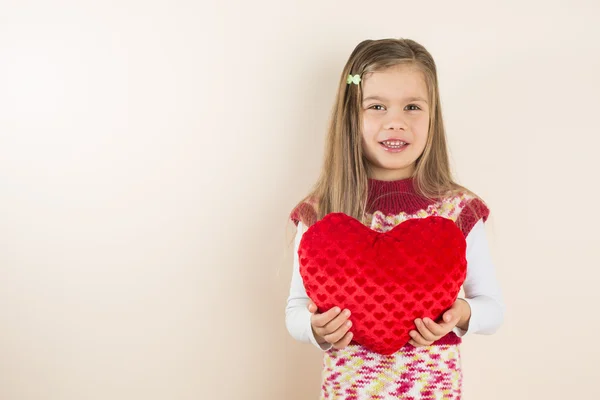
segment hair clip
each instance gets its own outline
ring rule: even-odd
[[[347,80],[347,84],[349,84],[353,83],[357,85],[360,83],[361,79],[360,75],[358,74],[357,74],[353,76],[350,74],[349,73]]]

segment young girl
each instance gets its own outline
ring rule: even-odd
[[[297,225],[291,286],[286,308],[286,325],[290,334],[299,341],[311,343],[324,352],[320,399],[460,399],[462,378],[459,346],[465,333],[493,334],[503,322],[504,306],[489,251],[484,226],[490,212],[482,199],[453,180],[449,165],[445,132],[440,102],[436,66],[430,54],[422,45],[407,39],[364,40],[353,51],[343,70],[330,124],[322,173],[312,192],[293,209],[291,219]],[[406,220],[436,215],[451,219],[460,229],[466,241],[467,272],[463,286],[464,298],[460,298],[435,321],[428,318],[415,319],[409,343],[391,355],[381,355],[353,341],[351,310],[334,307],[328,310],[319,310],[307,294],[299,269],[298,249],[304,232],[313,224],[332,212],[341,212],[355,218],[377,232],[386,232]]]

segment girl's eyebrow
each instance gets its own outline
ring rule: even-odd
[[[388,100],[384,98],[379,96],[370,96],[363,99],[363,102],[365,102],[369,100],[376,100],[383,101]],[[427,103],[427,101],[421,97],[409,97],[404,100],[409,101],[421,101],[425,103]]]

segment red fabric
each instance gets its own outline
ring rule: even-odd
[[[317,214],[315,210],[314,206],[307,202],[303,202],[296,207],[290,214],[290,218],[294,223],[297,227],[299,222],[301,222],[308,227],[315,223],[317,219]]]
[[[372,213],[376,211],[379,211],[387,215],[396,215],[402,212],[412,214],[420,210],[424,210],[436,200],[426,198],[417,193],[415,185],[415,178],[411,177],[405,179],[389,181],[384,181],[371,178],[368,179],[368,187],[367,210]]]
[[[454,303],[466,276],[466,241],[461,231],[452,220],[438,216],[406,220],[385,233],[374,231],[357,220],[343,213],[330,213],[310,227],[303,235],[298,251],[301,275],[308,295],[318,307],[320,312],[324,312],[335,306],[349,309],[352,313],[350,319],[353,324],[354,341],[374,351],[385,355],[394,353],[408,342],[410,329],[416,329],[413,319],[428,317],[435,320]]]
[[[477,198],[466,200],[466,204],[461,204],[462,209],[456,221],[457,226],[461,229],[465,238],[466,238],[476,223],[481,219],[485,222],[489,218],[490,211],[484,202]]]

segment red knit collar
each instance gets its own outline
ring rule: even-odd
[[[413,176],[405,179],[385,181],[372,178],[368,178],[368,190],[367,211],[371,213],[376,211],[380,211],[387,215],[391,214],[395,215],[402,212],[413,213],[421,209],[426,209],[430,204],[434,203],[434,200],[430,200],[418,194],[415,185],[415,180]]]

